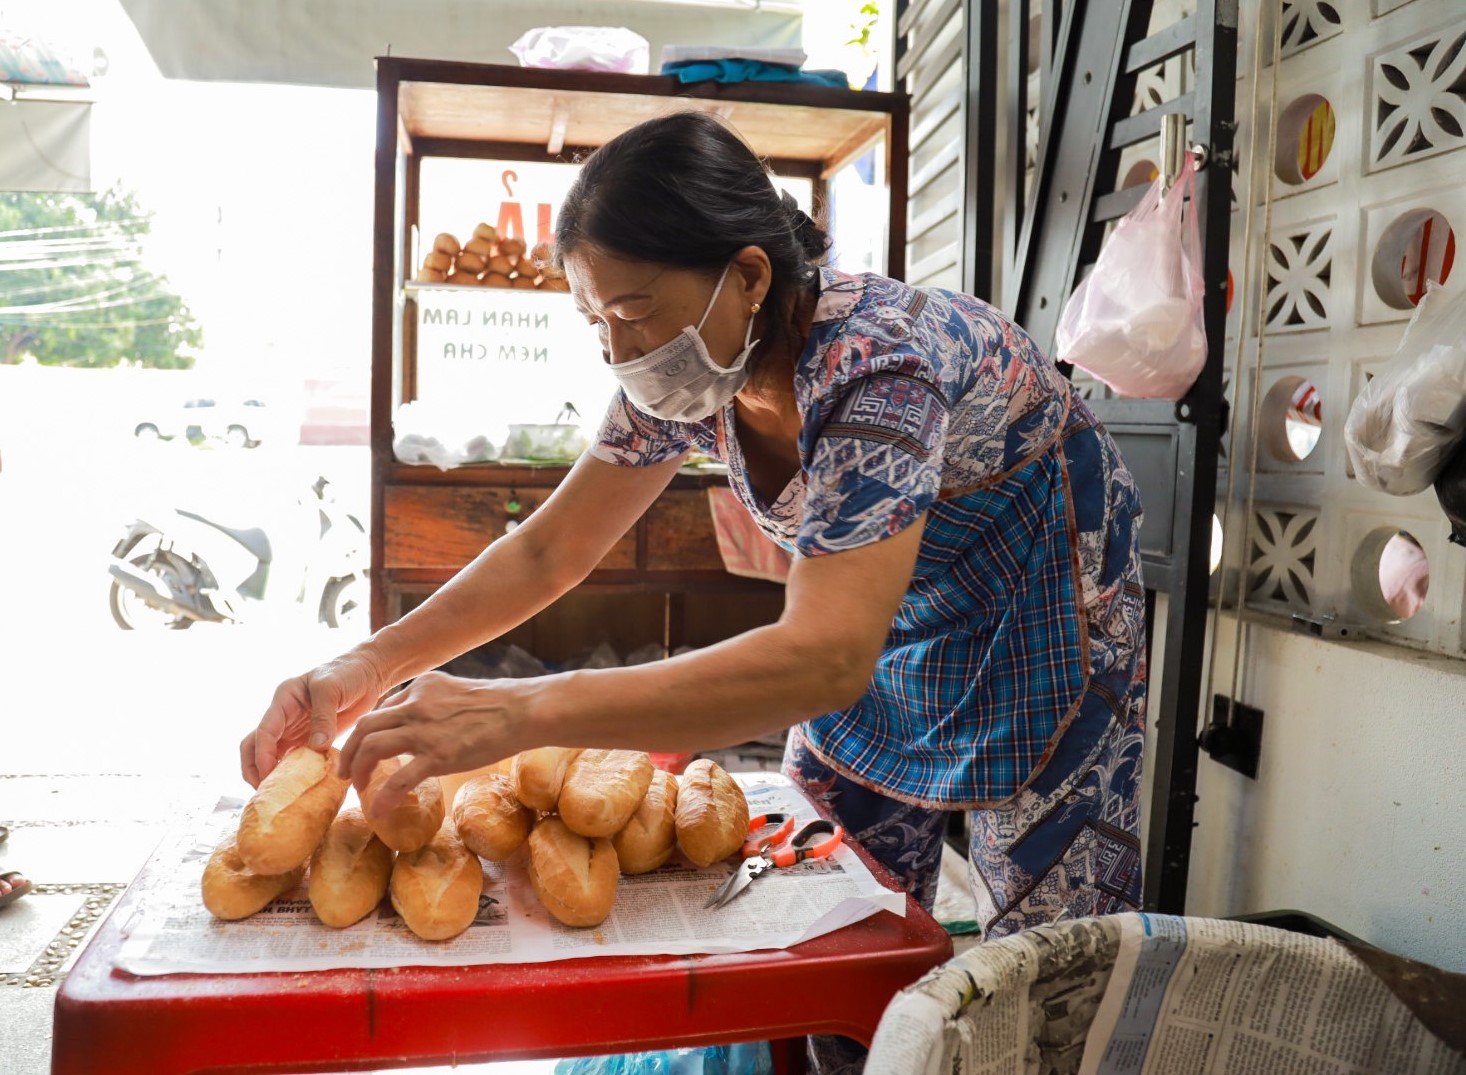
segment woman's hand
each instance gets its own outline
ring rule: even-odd
[[[387,814],[409,790],[428,777],[463,772],[496,762],[524,748],[515,741],[528,720],[526,702],[531,692],[524,681],[466,679],[439,672],[427,672],[384,699],[378,707],[360,718],[341,750],[340,773],[350,776],[357,789],[364,788],[378,761],[397,755],[411,755],[411,760],[385,782],[373,801],[374,816]]]
[[[392,684],[384,682],[375,665],[364,655],[355,650],[285,682],[276,689],[270,705],[257,728],[244,738],[240,747],[242,776],[255,788],[274,768],[280,757],[295,747],[305,744],[324,752],[335,737],[373,707]]]

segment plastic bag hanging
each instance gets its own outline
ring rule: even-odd
[[[1355,398],[1344,427],[1346,450],[1357,480],[1366,487],[1396,495],[1411,495],[1427,489],[1443,468],[1453,448],[1466,436],[1466,292],[1449,293],[1432,280],[1392,358]]]
[[[1181,399],[1206,364],[1206,340],[1203,316],[1204,280],[1201,269],[1201,248],[1194,201],[1188,210],[1187,199],[1195,193],[1195,157],[1187,153],[1185,166],[1168,191],[1157,178],[1135,209],[1119,221],[1088,275],[1075,288],[1062,312],[1056,331],[1055,359],[1072,363],[1123,395],[1138,398]]]

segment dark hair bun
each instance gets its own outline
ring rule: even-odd
[[[785,191],[780,194],[781,204],[789,218],[791,230],[805,255],[810,261],[819,261],[823,259],[831,245],[829,236],[825,230],[799,207],[792,195]]]

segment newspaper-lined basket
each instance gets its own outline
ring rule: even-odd
[[[869,1075],[947,1075],[1085,1075],[1115,1072],[1186,1072],[1204,1075],[1305,1071],[1318,1075],[1466,1073],[1465,1034],[1458,1013],[1466,1009],[1466,975],[1452,974],[1363,946],[1357,951],[1332,940],[1245,922],[1134,913],[1069,921],[978,944],[895,996],[882,1018],[864,1071]]]

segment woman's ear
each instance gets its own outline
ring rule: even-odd
[[[772,285],[772,268],[767,253],[759,246],[749,245],[736,252],[733,257],[730,283],[735,283],[746,306],[762,305]]]

